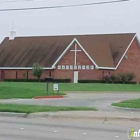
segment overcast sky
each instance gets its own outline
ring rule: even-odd
[[[12,28],[12,22],[14,17],[14,28],[17,32],[17,36],[40,36],[45,35],[79,34],[86,34],[93,33],[91,34],[109,33],[132,32],[136,32],[140,37],[140,0],[132,0],[129,2],[118,3],[99,5],[87,6],[56,9],[35,10],[29,11],[0,12],[0,43],[4,38],[5,36],[9,36],[10,29]],[[39,0],[37,1],[27,2],[5,3],[0,3],[0,9],[9,8],[15,8],[32,7],[45,6],[64,5],[71,4],[86,3],[104,1],[111,1],[109,0]],[[0,0],[1,2],[5,0]]]

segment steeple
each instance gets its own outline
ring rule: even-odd
[[[14,39],[16,36],[16,31],[14,29],[14,17],[12,23],[12,29],[11,27],[10,33],[9,40],[14,40]]]

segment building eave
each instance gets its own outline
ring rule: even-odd
[[[0,67],[0,70],[32,70],[34,68],[30,67]],[[55,68],[51,67],[45,67],[42,69],[47,70],[51,70]]]

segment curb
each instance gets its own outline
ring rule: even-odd
[[[20,113],[6,112],[0,112],[0,116],[3,117],[26,117],[27,115],[27,113]]]
[[[134,108],[121,107],[110,105],[110,107],[117,109],[123,110],[136,111],[140,111],[140,109]]]
[[[98,120],[103,120],[107,121],[112,120],[121,120],[125,121],[123,120],[130,121],[140,121],[140,117],[133,117],[117,116],[111,116],[113,117],[109,116],[91,116],[75,115],[66,115],[60,114],[62,115],[50,113],[31,113],[33,114],[29,114],[28,113],[27,118],[47,118],[62,119],[86,119],[95,120],[93,119]]]
[[[60,95],[56,95],[54,96],[38,96],[33,98],[36,99],[53,99],[60,98],[64,98],[64,97]]]
[[[36,113],[26,114],[28,113],[16,113],[4,112],[0,112],[0,116],[3,117],[14,117],[29,118],[45,118],[60,119],[85,119],[89,120],[87,119],[92,120],[101,120],[105,122],[106,121],[114,120],[119,121],[140,121],[140,117],[133,117],[117,116],[103,116],[105,115],[99,116],[94,115],[92,116],[93,115],[88,116],[84,115],[86,116],[82,115],[74,115],[60,114],[50,113],[52,112],[48,113],[44,112]]]

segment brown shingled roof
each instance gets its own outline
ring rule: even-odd
[[[3,41],[0,46],[0,67],[32,67],[33,63],[35,62],[45,67],[51,67],[58,58],[75,37],[78,41],[91,57],[99,67],[115,67],[118,63],[128,46],[132,40],[135,34],[133,33],[129,33],[131,34],[114,34],[92,35],[75,35],[55,36],[51,36],[29,37],[17,37],[13,40],[9,40],[7,36]]]

